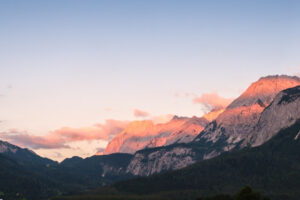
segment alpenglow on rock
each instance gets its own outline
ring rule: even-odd
[[[187,143],[192,141],[204,128],[209,122],[204,118],[199,118],[195,117],[191,118],[174,116],[173,119],[166,123],[162,124],[154,124],[151,120],[140,121],[136,121],[132,122],[119,134],[110,142],[104,152],[104,154],[108,154],[120,152],[121,153],[134,153],[139,150],[146,148],[158,147],[168,145],[175,143]]]
[[[228,151],[236,147],[239,143],[247,138],[253,131],[260,118],[261,114],[266,107],[270,105],[276,95],[282,90],[300,85],[300,79],[297,77],[286,76],[284,75],[280,76],[276,75],[277,76],[270,76],[264,77],[255,82],[239,97],[230,104],[223,113],[220,114],[213,123],[210,123],[205,129],[194,141],[201,142],[210,142],[215,143],[220,140],[224,141],[225,144],[220,151]]]

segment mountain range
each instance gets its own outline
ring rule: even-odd
[[[231,193],[246,184],[253,185],[275,199],[282,197],[293,199],[297,199],[300,195],[297,191],[300,164],[297,155],[299,149],[300,111],[300,79],[296,77],[275,75],[262,78],[255,82],[240,96],[225,108],[213,111],[199,118],[195,117],[190,118],[174,116],[169,122],[162,124],[155,124],[150,121],[135,121],[131,123],[120,133],[113,138],[101,156],[94,156],[84,159],[77,157],[67,159],[60,163],[41,157],[30,150],[21,148],[0,140],[0,161],[1,165],[0,198],[11,199],[19,199],[24,198],[41,200],[63,194],[71,194],[81,191],[90,190],[98,186],[106,188],[119,194],[129,193],[135,195],[148,195],[160,193],[168,193],[174,190],[184,191],[188,189],[195,191],[197,195],[211,194],[221,192],[227,192]],[[147,178],[131,179],[137,176],[150,176]]]
[[[273,100],[277,97],[276,101],[283,95],[282,90],[300,85],[300,80],[298,77],[280,76],[269,76],[260,79],[252,84],[243,94],[232,102],[229,106],[204,128],[195,138],[195,139],[186,145],[179,143],[160,148],[144,149],[136,152],[131,162],[128,167],[127,172],[137,175],[149,175],[163,171],[182,168],[203,159],[209,159],[219,155],[224,152],[236,149],[240,149],[249,146],[255,146],[259,141],[261,145],[271,137],[261,137],[261,132],[268,132],[268,135],[272,136],[279,130],[292,124],[298,118],[299,112],[297,108],[291,111],[290,104],[283,104],[279,107],[276,103],[272,104]],[[260,126],[264,121],[268,122],[269,118],[274,115],[275,120],[281,120],[274,127],[271,123],[272,130],[267,130],[267,126]],[[281,116],[284,119],[279,119],[276,113],[278,109],[284,112]],[[260,132],[256,130],[260,129]]]

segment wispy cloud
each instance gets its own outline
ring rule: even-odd
[[[69,146],[64,143],[62,138],[53,138],[53,136],[50,137],[50,135],[45,137],[41,136],[30,135],[27,131],[23,131],[15,129],[11,129],[11,130],[5,132],[1,132],[0,135],[1,138],[6,140],[12,143],[22,147],[27,147],[35,149],[46,148],[46,149],[57,148],[69,148]]]
[[[203,104],[206,108],[210,110],[215,109],[219,109],[224,108],[230,104],[233,100],[234,99],[228,98],[224,98],[220,96],[219,95],[218,93],[214,92],[212,93],[205,93],[198,97],[195,97],[193,100],[194,103],[198,103]]]
[[[148,112],[137,109],[135,109],[133,113],[135,117],[147,117],[151,115],[148,113]]]
[[[96,124],[92,126],[88,127],[73,128],[67,127],[63,127],[51,132],[45,136],[39,136],[31,135],[26,131],[21,131],[14,129],[8,130],[10,131],[0,133],[0,137],[9,141],[17,145],[28,147],[35,149],[50,149],[67,148],[71,148],[68,144],[69,142],[98,140],[100,139],[105,140],[109,140],[115,135],[122,131],[128,123],[127,121],[110,120],[106,120],[105,124]]]

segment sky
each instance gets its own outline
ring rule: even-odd
[[[277,74],[297,75],[300,71],[300,2],[296,0],[281,1],[277,0],[238,0],[218,1],[166,0],[162,1],[118,0],[49,0],[43,1],[1,0],[0,8],[0,138],[24,147],[30,148],[42,155],[57,160],[76,155],[84,157],[92,155],[107,144],[129,121],[147,119],[163,122],[169,120],[171,115],[190,116],[200,116],[208,111],[206,104],[197,100],[209,96],[228,99],[236,98],[253,82],[263,76]]]

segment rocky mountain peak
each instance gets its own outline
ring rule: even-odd
[[[264,103],[262,104],[266,106],[269,105],[274,98],[276,94],[282,90],[300,85],[300,78],[299,78],[295,76],[279,75],[276,75],[272,76],[268,76],[260,78],[259,80],[251,84],[243,94],[231,103],[228,107],[229,108],[234,108],[242,106],[249,106],[258,103],[258,99],[259,101],[260,99],[259,104]]]
[[[267,106],[268,107],[278,93],[283,90],[300,85],[300,79],[296,77],[281,75],[282,76],[277,75],[273,76],[269,76],[261,78],[257,81],[251,84],[245,92],[231,103],[216,119],[214,123],[212,123],[206,127],[204,131],[196,138],[196,141],[210,141],[216,143],[217,141],[226,139],[225,145],[224,150],[229,150],[233,148],[241,141],[246,139],[253,131],[260,118],[261,114]]]
[[[183,120],[187,120],[188,118],[189,117],[184,117],[176,115],[175,114],[171,120],[172,121]]]

